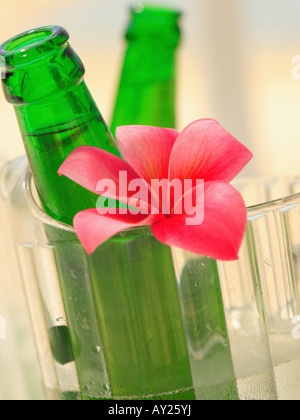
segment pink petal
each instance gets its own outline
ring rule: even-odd
[[[119,200],[123,202],[128,203],[130,197],[134,196],[134,191],[128,191],[128,187],[131,181],[139,179],[138,175],[131,167],[128,163],[108,152],[98,148],[87,146],[81,146],[74,150],[63,163],[58,172],[60,175],[64,175],[85,188],[99,195]],[[108,180],[113,181],[114,189],[99,190],[99,181]],[[145,201],[140,203],[140,209],[143,211],[150,211],[148,203],[152,203],[148,195]],[[139,180],[145,184],[145,189],[148,190],[148,187],[145,181]]]
[[[135,215],[128,212],[127,214],[103,215],[99,215],[96,209],[89,209],[91,210],[86,210],[77,214],[74,219],[74,226],[77,236],[88,254],[90,255],[103,243],[118,233],[131,228],[150,224],[156,219],[151,216],[145,216],[140,213]]]
[[[95,193],[100,195],[97,186],[100,179],[109,179],[114,181],[118,186],[119,182],[119,172],[124,171],[128,173],[128,183],[133,179],[139,178],[136,172],[123,160],[110,153],[99,148],[88,146],[81,146],[72,151],[68,157],[61,166],[58,172],[60,175],[64,175],[85,188]],[[128,184],[123,186],[127,188]]]
[[[172,210],[173,215],[183,214],[192,216],[195,211],[194,209],[197,209],[198,219],[199,217],[203,218],[204,216],[205,193],[205,189],[210,183],[205,184],[202,180],[202,182],[198,181],[197,186],[183,192],[185,193],[175,201],[174,199],[174,206]],[[201,215],[199,209],[203,209],[202,214]],[[173,195],[173,199],[175,198]]]
[[[245,232],[247,220],[247,211],[243,200],[240,194],[230,184],[216,182],[205,183],[204,208],[204,220],[202,224],[198,225],[187,225],[188,216],[182,215],[174,216],[166,220],[156,223],[152,225],[152,231],[155,237],[162,242],[170,246],[178,247],[200,255],[207,256],[219,260],[234,260],[238,259],[238,254]],[[201,213],[202,198],[199,201],[199,213]]]
[[[216,180],[220,181],[229,182],[233,180],[253,157],[252,153],[242,144],[237,140],[215,120],[210,120],[206,119],[197,121],[188,126],[179,136],[173,148],[170,160],[169,176],[171,180],[177,178],[181,180],[186,179],[203,179],[207,182]]]
[[[116,129],[116,137],[119,149],[123,157],[139,175],[139,176],[147,181],[150,186],[152,179],[168,179],[169,162],[172,149],[175,142],[179,134],[179,132],[173,129],[155,127],[141,126],[123,126]]]

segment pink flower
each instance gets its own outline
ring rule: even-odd
[[[127,126],[119,127],[116,133],[117,143],[124,160],[117,157],[101,149],[86,146],[80,147],[73,151],[59,169],[59,174],[64,175],[92,192],[130,204],[135,203],[140,212],[125,212],[117,209],[114,214],[101,215],[97,209],[91,209],[78,213],[74,219],[74,228],[88,254],[93,253],[97,247],[119,232],[137,226],[150,225],[154,236],[160,241],[168,245],[178,247],[202,255],[221,260],[238,260],[238,254],[245,232],[247,220],[247,211],[241,195],[229,184],[253,157],[252,153],[238,141],[216,121],[207,119],[197,121],[191,124],[180,133],[172,129],[142,126]],[[169,183],[173,180],[192,180],[192,187],[179,199],[173,195],[173,190],[169,188],[168,201],[170,205],[170,214],[163,214],[161,200],[151,188],[152,180],[162,180],[167,179]],[[188,196],[192,197],[192,202],[195,209],[202,208],[204,217],[202,224],[190,224],[192,215],[184,212],[177,214],[176,209]],[[130,183],[137,180],[147,186],[148,196],[141,200],[136,200],[136,191],[129,192]],[[115,190],[99,190],[99,181],[109,178],[116,186]],[[204,193],[199,198],[196,194],[196,180],[204,180]],[[120,182],[120,173],[126,173],[124,180]]]

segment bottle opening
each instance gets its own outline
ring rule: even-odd
[[[131,20],[126,33],[126,37],[127,41],[141,39],[145,40],[150,38],[152,40],[165,41],[164,44],[168,43],[173,47],[177,46],[180,41],[180,32],[179,21],[182,15],[182,13],[177,9],[165,6],[157,6],[153,4],[150,5],[139,2],[130,8],[131,14]]]
[[[69,35],[65,29],[59,26],[46,26],[27,31],[12,38],[0,45],[0,59],[5,62],[5,66],[10,71],[14,68],[34,62],[43,58],[50,54],[53,54],[65,46],[67,46]]]
[[[6,51],[10,51],[26,49],[39,43],[50,37],[53,33],[54,32],[49,29],[37,29],[24,34],[22,34],[14,38],[10,41],[9,41],[5,47],[6,47]]]
[[[167,16],[180,17],[182,13],[178,10],[172,7],[165,6],[153,4],[145,3],[139,1],[139,2],[135,3],[131,8],[132,13],[135,15],[157,15],[155,16],[159,15],[167,17]]]

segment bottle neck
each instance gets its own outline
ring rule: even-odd
[[[166,48],[158,42],[152,45],[143,41],[130,41],[125,55],[124,64],[122,72],[111,125],[111,130],[114,135],[117,126],[128,125],[144,125],[174,128],[176,127],[176,112],[175,108],[176,100],[176,50]]]
[[[55,27],[47,27],[45,28],[40,28],[18,36],[0,46],[0,55],[2,59],[2,83],[5,95],[7,100],[14,105],[24,105],[39,101],[43,101],[60,92],[69,89],[74,85],[78,84],[83,77],[85,72],[84,66],[78,56],[68,43],[68,34],[63,28]],[[42,35],[47,38],[42,39]]]
[[[67,90],[59,91],[55,94],[43,100],[20,105],[15,105],[15,110],[22,135],[41,134],[48,132],[55,131],[61,127],[65,129],[80,125],[83,123],[100,115],[99,111],[84,81],[82,80],[77,84],[72,86]]]
[[[175,56],[181,37],[178,21],[180,14],[178,11],[171,9],[137,5],[132,11],[132,19],[125,36],[128,43],[128,47],[125,59],[124,67],[127,72],[126,79],[136,84],[143,83],[151,83],[165,81],[174,78],[175,66]]]
[[[168,82],[169,80],[174,78],[176,58],[176,48],[163,43],[158,39],[133,39],[128,42],[128,47],[125,55],[123,72],[122,76],[126,78],[126,83],[129,83],[135,86],[145,84],[145,85],[160,82]]]
[[[111,126],[113,134],[117,126],[132,124],[175,128],[176,124],[175,107],[176,77],[176,54],[180,39],[180,30],[178,24],[179,13],[164,9],[150,8],[133,11],[133,17],[126,34],[128,45],[124,59],[124,63]]]
[[[60,178],[57,172],[63,162],[75,148],[82,146],[89,146],[98,147],[118,155],[113,138],[96,105],[83,79],[84,68],[80,59],[68,44],[68,35],[66,31],[57,27],[46,27],[37,29],[20,35],[0,46],[0,55],[4,61],[5,65],[2,71],[3,85],[8,101],[14,105],[29,162],[40,199],[47,213],[56,219],[71,225],[75,214],[83,210],[95,207],[97,198],[91,193],[64,177]]]
[[[132,18],[126,33],[126,38],[128,41],[136,39],[143,40],[141,39],[154,41],[156,40],[170,48],[175,49],[179,45],[181,38],[181,33],[179,25],[179,20],[181,16],[180,12],[174,9],[151,6],[142,6],[138,5],[131,9]]]
[[[2,65],[2,83],[7,100],[14,105],[22,136],[35,135],[42,135],[46,133],[65,131],[81,126],[91,120],[99,120],[103,133],[101,144],[107,149],[116,153],[113,139],[83,79],[85,71],[82,61],[68,43],[69,35],[62,27],[50,26],[35,29],[24,33],[9,40],[0,46],[0,54]],[[94,134],[95,126],[91,125],[89,139],[82,137],[82,143],[87,145],[91,142],[95,145],[99,130]]]

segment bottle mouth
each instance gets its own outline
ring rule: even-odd
[[[174,8],[159,5],[143,3],[144,2],[138,2],[132,6],[131,9],[132,14],[137,15],[145,15],[143,16],[150,15],[151,17],[151,14],[158,16],[159,15],[167,17],[168,16],[178,18],[182,15],[182,12]]]
[[[42,55],[44,58],[46,53],[52,53],[56,50],[55,46],[59,48],[66,44],[69,38],[68,32],[63,28],[59,26],[46,26],[27,31],[12,38],[0,45],[0,57],[5,63],[6,67],[10,67],[21,66],[39,60]]]
[[[6,51],[10,52],[15,51],[23,50],[24,51],[35,46],[46,39],[52,36],[53,32],[49,29],[40,29],[29,31],[29,32],[22,35],[17,36],[6,43]]]
[[[130,9],[132,18],[126,33],[127,40],[140,38],[141,39],[147,39],[158,40],[159,42],[164,41],[172,47],[179,45],[181,37],[181,33],[179,25],[179,21],[182,16],[182,12],[177,9],[170,7],[138,2]]]

